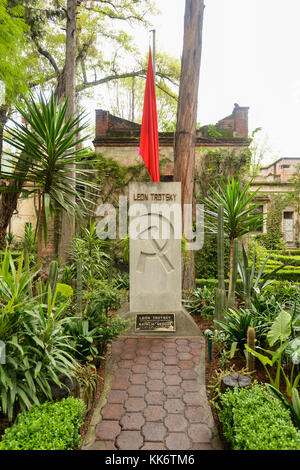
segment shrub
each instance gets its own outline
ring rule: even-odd
[[[95,281],[91,284],[91,288],[84,297],[84,301],[86,305],[84,317],[90,319],[93,325],[97,326],[96,325],[98,321],[98,317],[104,315],[108,315],[109,309],[118,309],[120,306],[120,293],[117,288],[111,285],[106,281]]]
[[[217,278],[218,269],[217,268],[217,247],[216,234],[212,234],[208,232],[205,232],[205,239],[204,244],[202,249],[195,252],[195,267],[196,277],[201,278]],[[229,270],[229,242],[228,238],[224,238],[225,250],[225,272]]]
[[[197,279],[195,280],[197,288],[198,287],[203,287],[205,286],[210,289],[212,288],[216,288],[218,284],[218,279],[210,278],[212,279]],[[243,286],[242,280],[241,279],[237,279],[236,284],[236,289],[237,291],[241,291]],[[229,283],[229,279],[225,279],[225,287],[228,288]]]
[[[85,408],[84,401],[70,397],[56,403],[50,402],[46,402],[39,406],[34,405],[29,411],[19,414],[17,420],[14,425],[6,430],[0,445],[0,450],[73,450],[77,448],[80,442],[79,428],[83,423],[83,415]]]
[[[38,404],[43,400],[52,398],[51,389],[49,383],[50,379],[60,386],[60,381],[59,377],[61,374],[70,375],[70,369],[76,361],[71,355],[67,337],[61,334],[65,323],[64,313],[65,303],[57,307],[56,300],[56,290],[52,296],[50,287],[47,295],[46,304],[40,304],[37,298],[29,298],[26,289],[32,276],[26,269],[22,270],[22,258],[19,263],[17,272],[13,267],[8,257],[5,257],[0,275],[0,337],[6,344],[6,364],[0,364],[0,400],[1,410],[11,422],[14,415],[19,409],[23,411],[30,408],[33,404]],[[6,306],[1,306],[1,297],[4,301]]]
[[[188,298],[183,300],[183,302],[190,313],[195,313],[200,314],[204,316],[212,316],[214,312],[215,304],[215,288],[205,286],[196,288],[196,289],[189,294]]]
[[[129,277],[129,273],[119,273],[119,272],[115,275],[114,280],[114,284],[117,289],[124,289],[129,290],[129,284],[130,280]]]
[[[226,336],[226,340],[231,343],[236,342],[238,348],[243,349],[245,342],[247,342],[247,332],[249,325],[255,328],[258,337],[261,329],[260,318],[255,311],[248,309],[238,309],[232,308],[224,311],[224,321],[215,321],[219,325]]]
[[[285,268],[273,274],[272,278],[279,280],[286,280],[292,282],[300,282],[300,272],[299,268],[298,270],[285,269]],[[265,274],[269,274],[269,270],[268,272],[266,269]]]
[[[265,385],[263,386],[255,385],[250,389],[239,389],[229,390],[221,396],[221,406],[220,419],[223,425],[224,434],[234,450],[300,450],[300,432],[293,424],[290,412],[280,399]]]

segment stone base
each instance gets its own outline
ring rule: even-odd
[[[117,312],[118,316],[124,319],[129,320],[129,328],[124,332],[124,336],[135,337],[141,337],[145,336],[152,337],[180,337],[201,336],[201,331],[184,307],[180,311],[164,312],[167,313],[175,313],[175,319],[176,331],[172,332],[165,331],[161,332],[151,331],[135,331],[135,324],[136,312],[129,312],[129,303],[127,303]],[[146,312],[137,312],[140,313],[148,313]],[[162,313],[161,311],[156,313]]]

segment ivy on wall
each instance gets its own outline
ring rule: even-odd
[[[269,196],[269,202],[266,223],[266,233],[257,235],[257,239],[263,244],[263,246],[269,250],[274,249],[284,249],[285,245],[283,238],[282,227],[282,211],[291,203],[291,198],[289,194],[281,195],[283,194],[273,194]]]
[[[225,181],[229,177],[245,175],[246,173],[250,159],[250,153],[248,148],[239,150],[233,149],[219,149],[215,150],[207,149],[201,149],[201,154],[200,170],[196,171],[195,186],[196,203],[203,203],[205,197],[210,194],[210,187],[216,188],[222,177]],[[205,229],[203,248],[195,253],[195,264],[196,278],[217,278],[217,240],[216,236]],[[225,255],[225,272],[229,272],[229,241],[226,237],[224,241]]]
[[[201,203],[210,194],[210,186],[215,187],[221,180],[221,178],[227,179],[227,177],[239,176],[244,175],[248,168],[251,154],[248,148],[244,148],[239,150],[233,149],[218,149],[214,150],[203,148],[199,151],[201,154],[200,169],[196,170],[195,184],[196,202]]]

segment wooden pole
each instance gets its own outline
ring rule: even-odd
[[[198,97],[199,80],[202,44],[202,37],[204,2],[203,0],[186,0],[185,8],[183,54],[182,54],[180,83],[174,151],[174,181],[180,181],[182,189],[182,219],[184,228],[184,205],[189,204],[193,206],[194,192],[195,160],[195,150],[196,128]],[[183,276],[183,289],[193,289],[195,285],[195,276],[193,251],[190,251],[190,260],[184,265]]]

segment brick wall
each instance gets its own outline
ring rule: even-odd
[[[216,125],[217,130],[228,130],[233,132],[234,137],[248,138],[248,113],[249,107],[241,107],[235,103],[233,111],[231,115],[222,119]]]

